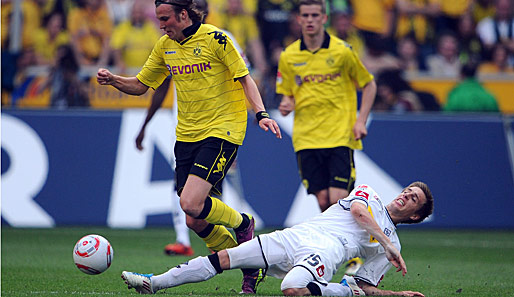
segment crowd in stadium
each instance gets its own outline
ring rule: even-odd
[[[326,30],[350,43],[368,70],[375,75],[378,87],[374,110],[408,111],[437,110],[443,109],[431,93],[415,91],[405,78],[406,74],[423,72],[436,77],[460,78],[463,72],[472,79],[475,75],[514,73],[514,5],[512,0],[327,0],[328,21]],[[123,73],[135,74],[141,68],[157,39],[162,35],[155,17],[155,6],[152,0],[2,0],[2,104],[5,95],[14,92],[25,82],[28,70],[41,66],[49,73],[46,85],[60,90],[67,102],[52,102],[52,106],[88,106],[86,76],[100,67],[115,67]],[[267,108],[276,108],[280,102],[275,92],[275,79],[278,60],[282,50],[301,35],[295,16],[297,0],[209,0],[209,13],[205,21],[232,33],[251,63],[251,74],[257,81]]]

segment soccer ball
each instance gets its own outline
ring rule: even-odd
[[[94,275],[102,273],[110,267],[113,257],[113,249],[110,243],[103,236],[91,234],[83,237],[77,241],[73,250],[73,258],[75,264],[79,270],[87,274]]]

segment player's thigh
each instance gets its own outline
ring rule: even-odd
[[[297,164],[302,182],[309,194],[314,194],[329,187],[329,169],[327,165],[327,156],[324,149],[305,149],[297,152]]]
[[[222,139],[212,137],[193,143],[177,142],[175,147],[176,165],[176,172],[177,188],[180,192],[184,187],[190,175],[196,176],[208,182],[212,186],[210,193],[214,195],[221,195],[222,190],[221,185],[226,173],[237,155],[238,145],[234,144]]]
[[[349,192],[354,189],[356,173],[353,154],[353,150],[347,147],[338,147],[330,149],[330,159],[329,163],[330,181],[329,186],[332,187],[344,189]]]
[[[192,166],[193,166],[196,155],[198,153],[201,143],[197,142],[188,142],[176,141],[174,148],[175,162],[176,162],[175,171],[175,188],[179,197],[185,185],[190,172]]]

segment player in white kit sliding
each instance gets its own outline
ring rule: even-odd
[[[396,225],[402,223],[420,223],[433,212],[433,197],[427,185],[421,182],[414,182],[405,188],[392,202],[385,206],[376,192],[369,185],[360,185],[353,190],[348,197],[341,199],[324,212],[301,224],[268,234],[263,234],[241,245],[204,257],[198,257],[176,267],[160,275],[142,274],[123,271],[122,276],[129,288],[134,288],[140,293],[152,294],[160,290],[188,283],[204,281],[228,269],[251,268],[264,268],[268,275],[283,279],[281,289],[284,295],[315,295],[334,296],[375,295],[423,296],[420,292],[406,291],[395,292],[376,288],[379,282],[392,265],[405,276],[407,269],[400,252],[401,245],[396,230]],[[329,283],[333,276],[342,264],[354,257],[361,257],[366,261],[353,278],[346,275],[340,283]]]

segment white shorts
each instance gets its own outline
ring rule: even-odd
[[[312,275],[314,280],[324,284],[328,283],[332,278],[345,254],[344,248],[340,241],[334,238],[326,236],[317,232],[311,232],[308,230],[289,228],[284,230],[261,235],[256,238],[237,247],[233,248],[227,250],[230,258],[231,268],[268,268],[267,274],[282,279],[294,266],[300,266],[308,270]]]

